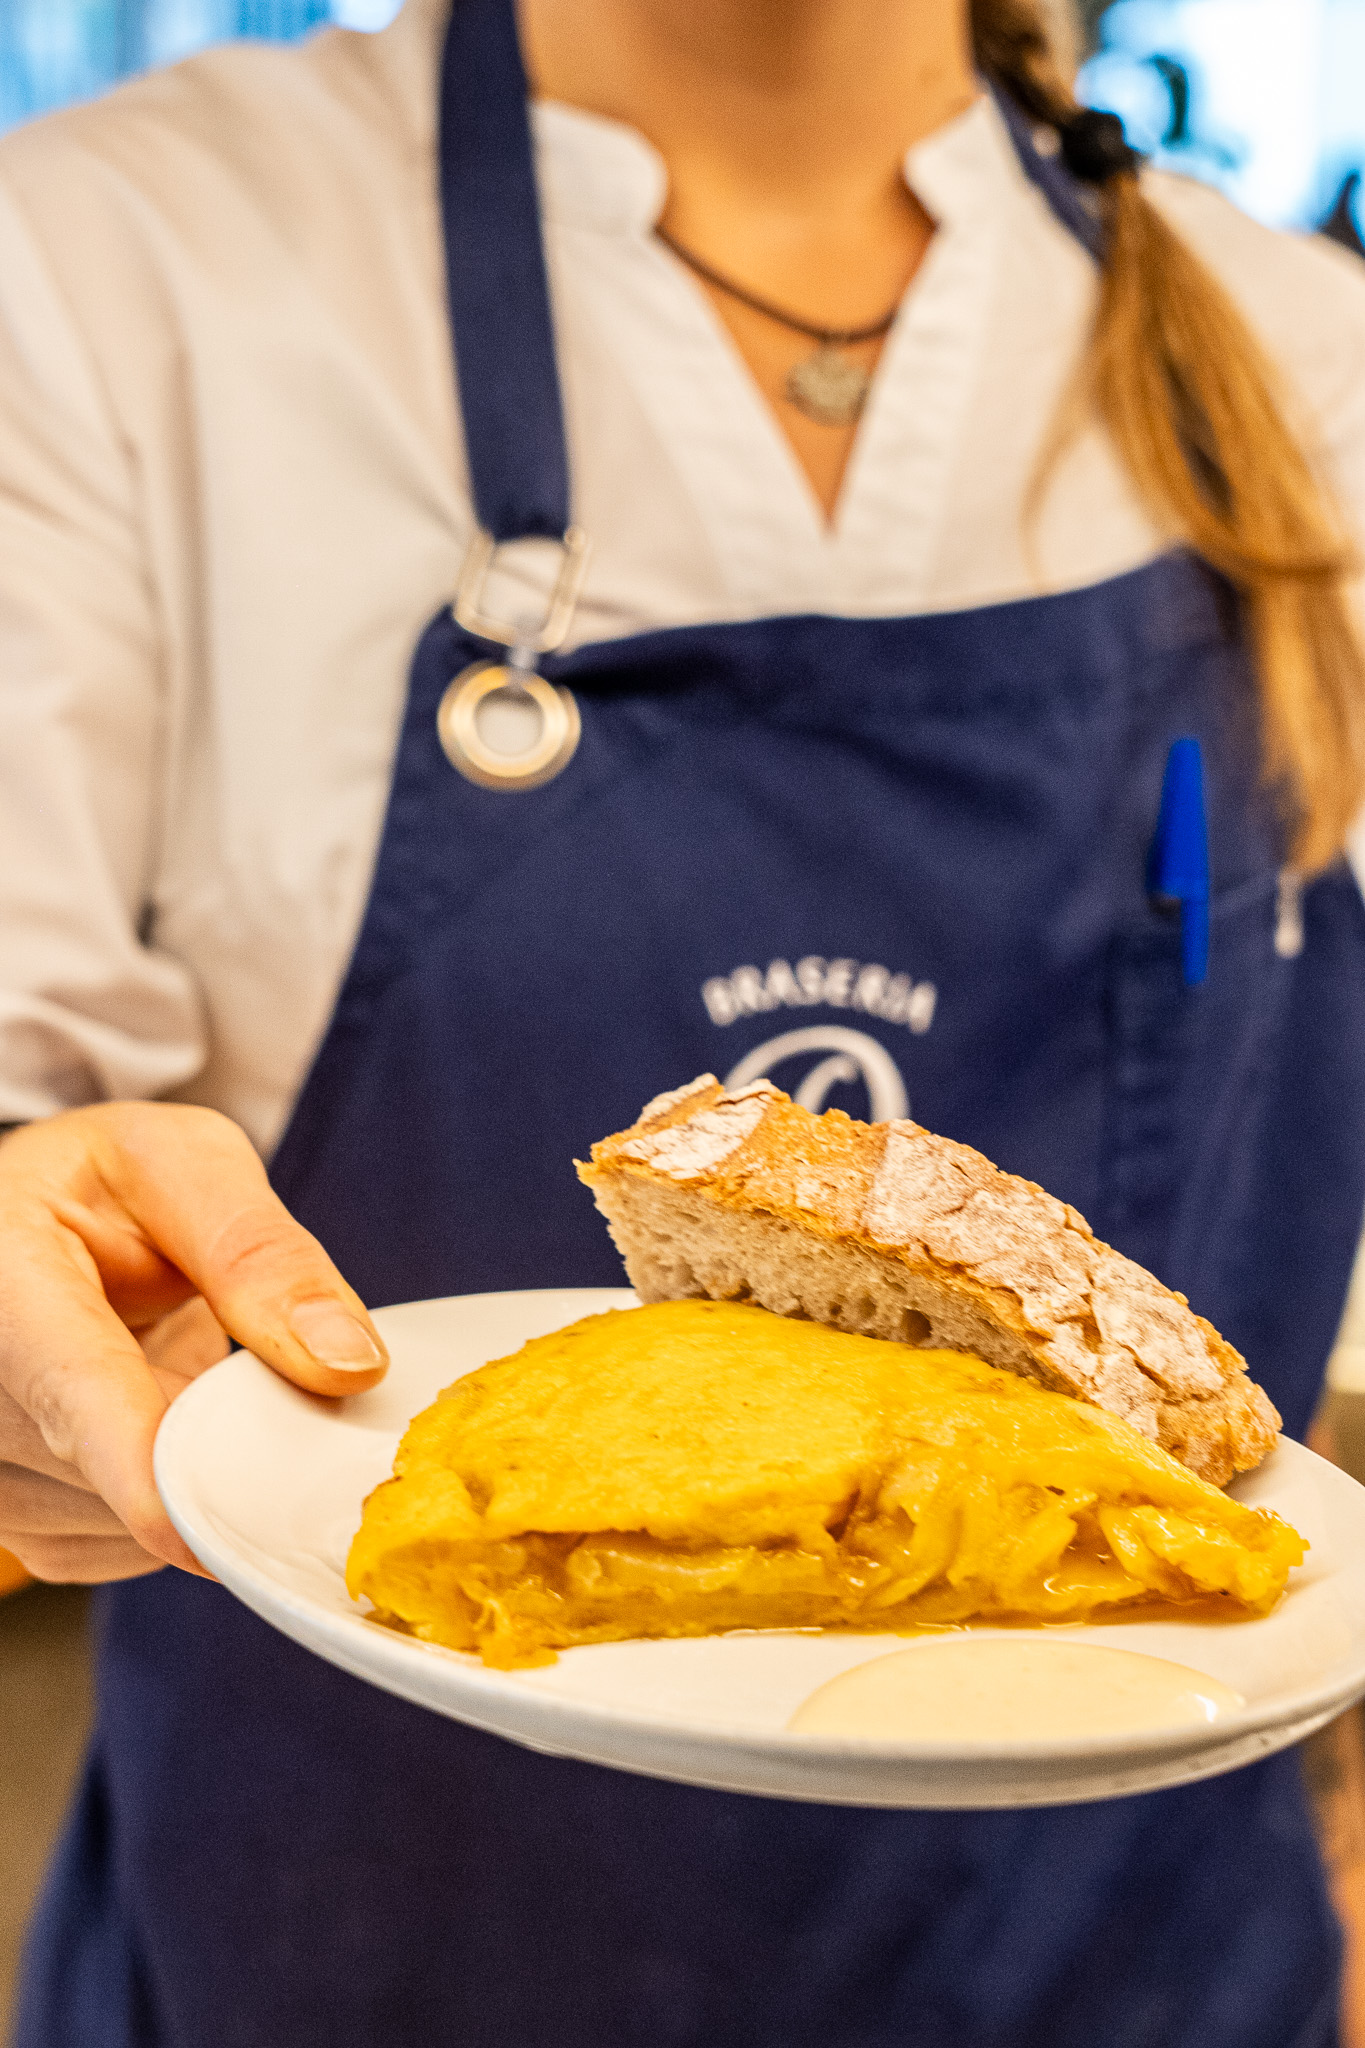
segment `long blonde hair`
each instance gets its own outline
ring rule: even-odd
[[[1365,797],[1365,663],[1349,586],[1357,564],[1343,519],[1280,408],[1275,372],[1229,296],[1145,197],[1131,166],[1100,186],[1107,245],[1098,310],[1085,369],[1088,396],[1145,504],[1162,526],[1190,543],[1241,594],[1256,660],[1263,765],[1283,808],[1289,860],[1305,874],[1320,870],[1335,858]],[[1047,24],[1044,0],[970,0],[976,61],[1035,121],[1060,129],[1079,112]]]

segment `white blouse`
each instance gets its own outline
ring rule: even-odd
[[[433,152],[442,0],[414,0],[380,36],[328,31],[301,48],[223,48],[0,142],[0,1122],[102,1097],[172,1095],[221,1107],[271,1150],[325,1027],[365,905],[413,645],[450,593],[472,528],[446,325]],[[986,99],[909,154],[904,173],[938,228],[885,349],[834,521],[827,525],[778,427],[700,289],[651,234],[666,191],[662,163],[637,133],[554,104],[535,108],[535,129],[578,517],[595,544],[577,637],[812,610],[866,617],[965,607],[1093,582],[1138,566],[1162,545],[1098,432],[1067,453],[1030,534],[1022,514],[1041,448],[1094,315],[1096,272],[1023,176],[993,105]],[[1203,188],[1153,177],[1151,192],[1248,312],[1283,369],[1299,418],[1365,533],[1365,270],[1339,249],[1270,234]],[[538,600],[550,550],[519,548],[495,598],[502,609]]]

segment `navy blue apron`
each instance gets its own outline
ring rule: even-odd
[[[768,1071],[810,1102],[865,1114],[900,1108],[1045,1184],[1190,1298],[1246,1351],[1296,1434],[1306,1427],[1341,1306],[1365,1193],[1365,919],[1344,871],[1306,892],[1302,949],[1275,940],[1279,836],[1257,784],[1250,672],[1231,595],[1192,559],[1178,554],[1094,589],[943,617],[785,618],[651,633],[546,659],[543,674],[575,694],[583,737],[564,771],[518,795],[464,780],[437,743],[437,707],[453,676],[490,650],[440,612],[418,647],[371,897],[337,1009],[273,1168],[276,1185],[372,1304],[469,1290],[620,1281],[619,1262],[570,1162],[657,1092],[697,1074]],[[1340,1945],[1292,1755],[1183,1791],[1069,1809],[965,1815],[836,1809],[704,1792],[535,1755],[394,1700],[307,1655],[215,1588],[169,1571],[102,1596],[99,1717],[85,1786],[49,1883],[28,1955],[19,2048],[1051,2048],[1330,2048]],[[478,514],[494,540],[564,532],[570,493],[520,64],[508,0],[457,0],[445,62],[442,167],[454,333]],[[1146,885],[1166,762],[1176,739],[1198,740],[1206,779],[1212,952],[1201,985],[1174,913]],[[1013,122],[1028,174],[1092,246],[1094,220]]]

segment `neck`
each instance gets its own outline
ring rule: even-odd
[[[761,213],[836,219],[886,203],[908,148],[968,106],[977,93],[964,0],[521,0],[522,34],[534,93],[624,122],[642,132],[663,156],[679,200],[690,188]]]
[[[966,108],[978,94],[967,29],[967,0],[519,0],[523,47],[533,93],[624,123],[653,143],[668,172],[668,197],[660,226],[717,273],[825,328],[850,330],[878,323],[900,299],[928,247],[934,226],[904,183],[905,151]],[[714,307],[770,405],[827,516],[832,513],[856,428],[807,417],[792,401],[787,380],[811,343],[727,294],[709,287]],[[881,345],[874,340],[854,351],[862,368],[871,372]]]

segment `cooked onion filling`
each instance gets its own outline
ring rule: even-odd
[[[750,1629],[904,1630],[969,1621],[1073,1622],[1143,1603],[1216,1603],[1231,1614],[1264,1612],[1279,1596],[1305,1545],[1278,1517],[1232,1502],[1117,1419],[958,1353],[917,1351],[732,1304],[683,1301],[589,1318],[460,1380],[409,1426],[391,1480],[370,1496],[347,1570],[352,1595],[370,1599],[379,1619],[507,1668],[545,1662],[572,1644]]]

